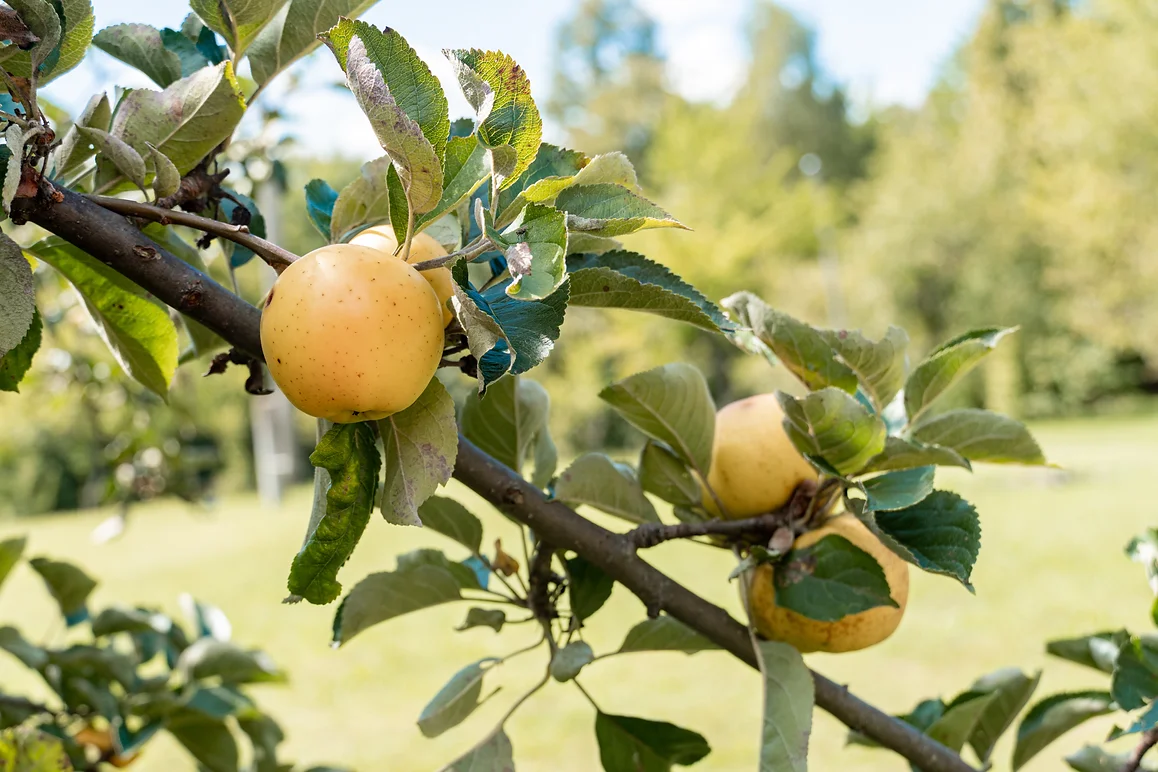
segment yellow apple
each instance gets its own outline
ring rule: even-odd
[[[434,288],[442,309],[445,327],[455,317],[448,302],[453,295],[453,280],[449,268],[441,267],[420,272]],[[398,246],[398,241],[389,224],[371,227],[358,233],[349,243],[368,247],[393,255]],[[427,233],[419,233],[411,240],[411,249],[408,262],[414,264],[444,256],[448,254],[441,244]]]

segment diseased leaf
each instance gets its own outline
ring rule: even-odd
[[[381,461],[372,428],[364,422],[345,424],[334,424],[320,441],[310,457],[312,465],[326,470],[331,481],[326,493],[324,514],[292,562],[288,582],[289,592],[316,604],[326,604],[337,598],[342,588],[336,577],[339,569],[348,560],[368,523],[374,505]]]
[[[873,557],[842,536],[829,534],[811,546],[791,549],[776,567],[774,581],[777,604],[811,619],[822,621],[836,621],[846,616],[880,606],[899,607],[890,595],[890,589],[883,570]]]
[[[1087,691],[1056,694],[1042,700],[1033,706],[1022,720],[1017,732],[1017,743],[1013,754],[1012,769],[1018,770],[1057,738],[1091,718],[1107,714],[1113,710],[1113,702],[1109,693],[1104,691]]]
[[[429,738],[436,737],[461,723],[479,706],[484,676],[488,665],[494,659],[485,659],[467,666],[454,675],[424,708],[417,721],[419,728],[423,735]]]
[[[320,44],[319,34],[336,25],[341,17],[357,18],[375,4],[378,0],[291,0],[285,3],[251,43],[247,53],[253,78],[258,85],[265,85],[276,75],[294,62],[309,53]]]
[[[129,179],[135,185],[143,190],[145,185],[145,164],[143,156],[121,139],[107,132],[98,129],[86,127],[79,127],[80,133],[96,147],[99,155],[108,159],[120,173]]]
[[[618,653],[653,651],[680,651],[690,655],[701,651],[721,648],[696,631],[674,618],[666,615],[662,615],[654,619],[647,619],[635,625],[627,634]]]
[[[37,312],[35,304],[33,275],[31,266],[18,245],[6,235],[0,233],[0,358],[21,344],[29,331]]]
[[[598,395],[629,422],[649,437],[665,443],[682,459],[703,475],[709,467],[715,427],[715,408],[705,379],[698,369],[685,363],[673,363],[628,377],[605,388]]]
[[[549,207],[529,203],[504,234],[510,246],[505,249],[507,264],[513,278],[512,283],[506,287],[507,295],[524,300],[542,299],[554,292],[562,283],[566,276],[565,260],[567,241],[567,231],[564,213]]]
[[[442,163],[450,127],[446,100],[438,81],[401,35],[389,28],[380,31],[365,22],[342,19],[322,36],[334,53],[347,76],[347,82],[369,120],[381,145],[391,157],[405,189],[408,206],[417,215],[434,209],[441,197],[443,185]]]
[[[606,308],[620,308],[640,311],[683,322],[713,332],[735,329],[735,325],[725,317],[715,305],[664,266],[636,253],[618,250],[599,254],[573,255],[567,259],[572,305]]]
[[[577,185],[561,191],[555,199],[555,208],[566,212],[568,229],[602,237],[614,237],[654,228],[687,228],[663,209],[624,186],[611,183],[600,183],[588,185]]]
[[[400,555],[395,572],[382,572],[370,574],[361,581],[346,595],[338,609],[334,622],[334,643],[343,645],[360,632],[376,624],[410,612],[461,599],[462,584],[448,562],[407,561]]]
[[[140,288],[107,266],[59,238],[51,236],[28,247],[27,251],[59,271],[75,288],[103,340],[126,373],[163,398],[167,395],[169,384],[177,367],[178,349],[177,331],[165,308],[153,300]]]
[[[464,94],[476,113],[478,138],[486,148],[504,150],[502,162],[491,160],[499,190],[510,186],[527,170],[538,152],[542,131],[542,121],[531,94],[530,83],[521,67],[502,52],[471,50],[444,51],[455,71]]]
[[[53,166],[57,176],[66,175],[77,169],[96,152],[90,141],[81,136],[79,127],[90,127],[105,130],[109,128],[112,112],[107,95],[102,92],[91,97],[85,108],[72,126],[65,134],[53,157]]]
[[[711,749],[703,736],[669,723],[597,712],[595,727],[604,772],[668,772],[673,765],[687,766],[695,763],[707,756]]]
[[[764,683],[763,727],[759,770],[763,772],[806,772],[809,737],[811,732],[814,697],[813,678],[798,650],[789,644],[771,641],[761,641],[756,648]]]
[[[739,292],[724,299],[721,304],[739,324],[749,328],[776,358],[783,365],[811,390],[834,387],[852,395],[856,390],[858,382],[856,373],[836,356],[824,333],[768,306],[763,300],[748,292]]]
[[[20,50],[16,45],[9,45],[0,50],[0,61],[6,71],[19,77],[28,78],[34,69],[41,70],[41,65],[50,60],[53,52],[62,40],[61,18],[51,3],[46,0],[15,0],[6,3],[16,11],[23,22],[40,40],[27,50]],[[90,20],[89,35],[92,30]],[[91,18],[91,6],[89,12]]]
[[[959,409],[923,419],[912,428],[913,439],[926,444],[941,446],[952,450],[971,461],[1043,465],[1046,461],[1040,447],[1024,424],[1007,416],[982,409]]]
[[[932,402],[977,365],[988,353],[992,351],[1003,337],[1015,331],[1015,328],[991,328],[971,331],[947,342],[934,351],[914,369],[905,382],[905,406],[910,422],[915,422]]]
[[[454,401],[436,378],[431,380],[426,389],[416,402],[404,410],[378,422],[384,448],[385,483],[382,492],[380,508],[387,521],[398,525],[421,525],[417,508],[431,496],[438,487],[446,483],[452,474],[457,451],[457,433]]]
[[[180,185],[181,176],[173,162],[150,143],[146,143],[154,166],[154,178],[152,184],[156,199],[176,193]]]
[[[580,456],[559,477],[555,485],[555,498],[573,505],[585,504],[633,523],[660,522],[654,507],[645,495],[633,468],[626,464],[616,462],[602,453],[588,453]]]
[[[43,132],[42,126],[34,126],[26,130],[18,124],[12,123],[4,131],[5,144],[3,157],[6,162],[6,168],[2,192],[0,196],[0,205],[5,213],[9,212],[22,178],[22,167],[24,155],[24,149],[27,142]]]

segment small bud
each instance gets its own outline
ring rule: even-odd
[[[791,529],[784,527],[779,527],[773,534],[768,544],[770,550],[782,555],[788,552],[791,548],[794,542],[794,535]]]

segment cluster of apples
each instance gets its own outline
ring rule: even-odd
[[[399,245],[389,226],[376,226],[363,231],[348,243],[328,245],[307,254],[284,270],[265,299],[261,320],[261,342],[271,376],[289,401],[302,412],[340,424],[383,418],[409,407],[424,391],[438,368],[444,346],[444,329],[454,317],[448,302],[453,293],[451,272],[445,266],[419,272],[412,265],[448,254],[430,235],[421,232],[412,241],[408,262],[396,254]]]

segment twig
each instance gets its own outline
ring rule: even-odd
[[[1137,772],[1141,767],[1142,760],[1149,751],[1156,745],[1158,745],[1158,728],[1153,728],[1142,733],[1140,740],[1130,754],[1125,764],[1122,768],[1121,772]]]
[[[166,209],[153,205],[114,197],[87,195],[88,199],[109,210],[125,216],[135,217],[167,225],[174,224],[193,228],[223,238],[250,249],[279,273],[299,258],[296,255],[273,243],[249,233],[246,226],[233,225],[182,211]]]
[[[646,549],[670,540],[685,539],[695,536],[717,535],[734,537],[749,536],[770,538],[778,529],[791,526],[792,519],[787,511],[783,511],[739,520],[714,520],[698,523],[680,523],[676,524],[648,523],[642,524],[625,534],[625,538],[637,549]]]
[[[413,264],[413,268],[418,271],[430,270],[448,265],[461,258],[470,260],[490,250],[493,246],[492,242],[483,236],[476,241],[457,251],[444,256],[433,258]]]

